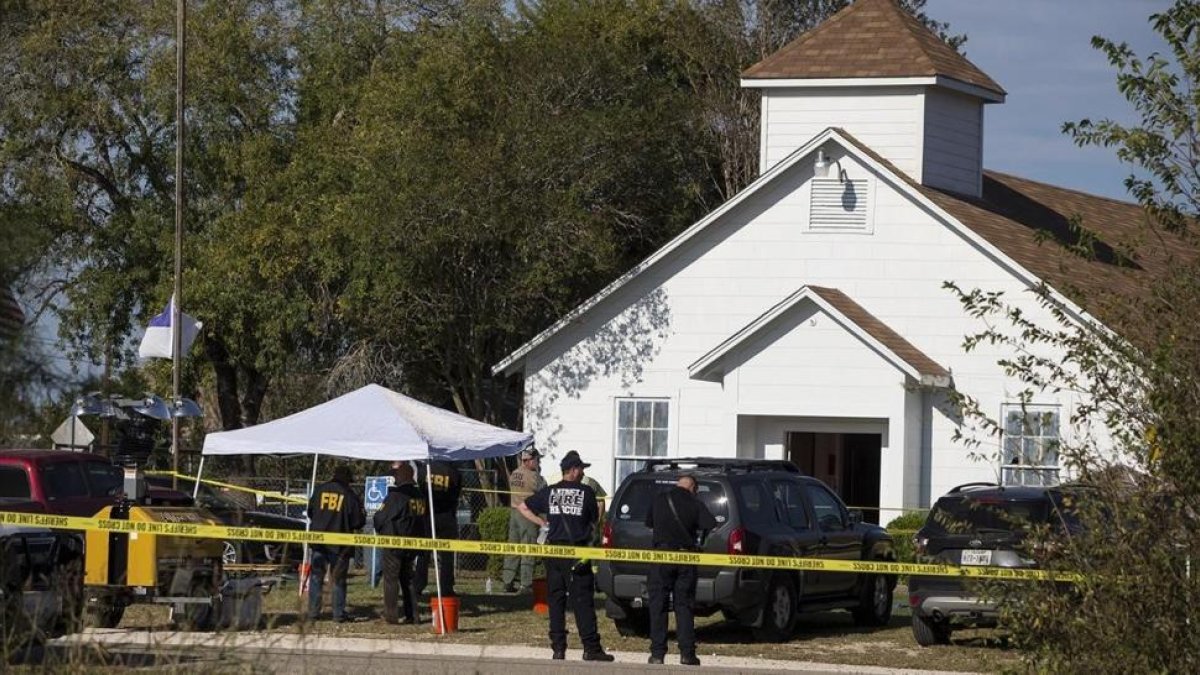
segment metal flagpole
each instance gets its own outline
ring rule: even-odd
[[[185,136],[185,93],[186,89],[185,48],[186,0],[177,0],[177,56],[175,182],[174,288],[171,312],[172,340],[172,412],[180,398],[182,346],[181,306],[183,301],[182,292],[182,255],[183,225],[185,202],[183,159]],[[173,488],[178,489],[180,438],[179,417],[172,414],[172,456]]]

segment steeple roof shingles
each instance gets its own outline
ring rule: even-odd
[[[833,79],[919,77],[943,76],[1004,96],[1005,92],[1002,87],[892,0],[857,0],[815,28],[743,72],[744,79]]]

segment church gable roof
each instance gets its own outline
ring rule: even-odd
[[[712,379],[724,374],[720,364],[729,355],[765,330],[778,319],[805,301],[814,303],[824,312],[910,377],[926,386],[945,387],[950,385],[950,372],[922,352],[889,326],[869,312],[839,289],[816,286],[805,286],[768,310],[689,366],[689,376],[699,379]]]

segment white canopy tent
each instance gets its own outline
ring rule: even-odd
[[[257,454],[313,454],[313,471],[310,492],[315,484],[318,458],[322,455],[364,460],[390,461],[462,461],[500,457],[516,454],[532,442],[532,434],[495,427],[416,400],[378,385],[372,384],[290,416],[244,429],[209,434],[204,441],[199,474],[203,473],[204,459],[209,456]],[[440,600],[440,570],[434,554],[435,576]],[[426,482],[432,503],[432,482]],[[433,529],[433,512],[430,508],[431,533]]]

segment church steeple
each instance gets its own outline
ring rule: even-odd
[[[742,85],[762,90],[762,145],[759,158],[764,171],[827,127],[842,127],[921,183],[960,193],[979,195],[982,177],[983,104],[1003,102],[1006,93],[993,79],[961,55],[892,0],[858,0],[743,73]]]

